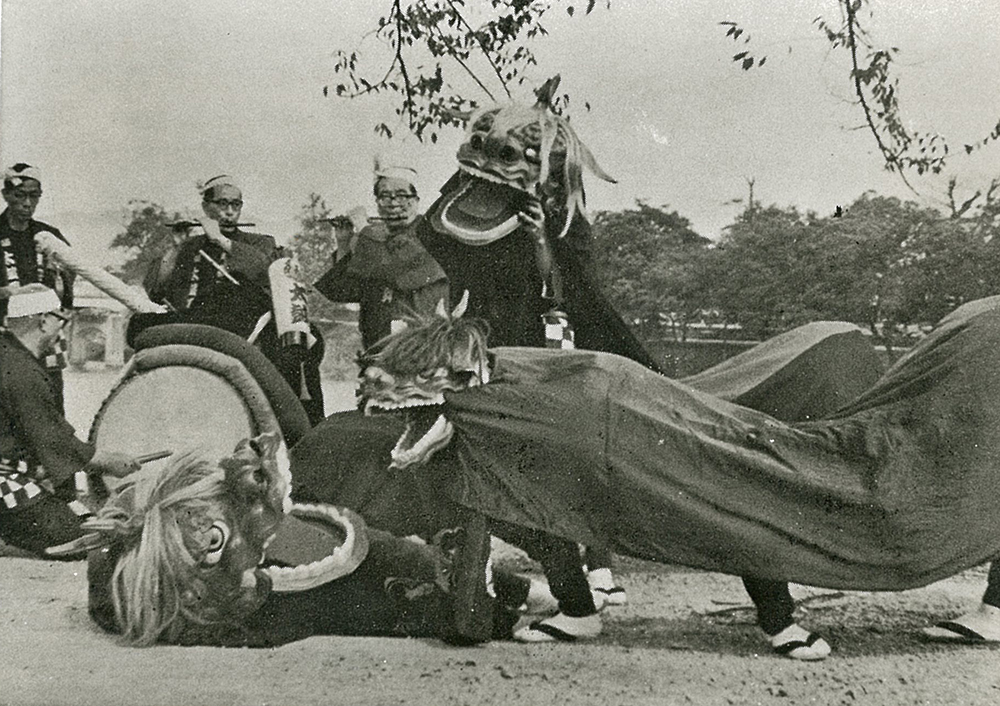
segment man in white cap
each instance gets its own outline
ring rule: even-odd
[[[187,239],[175,250],[169,252],[147,272],[144,284],[152,300],[167,302],[175,311],[192,311],[208,308],[217,309],[226,316],[218,325],[242,334],[247,319],[253,327],[260,312],[270,309],[270,300],[267,294],[269,266],[277,256],[277,244],[272,236],[249,232],[238,227],[243,205],[242,189],[233,178],[227,175],[219,175],[199,185],[205,217],[198,222],[191,222]]]
[[[38,168],[25,163],[18,163],[4,170],[2,196],[8,207],[0,214],[0,254],[4,260],[0,271],[0,292],[10,288],[35,282],[43,283],[59,292],[63,309],[68,311],[73,305],[73,273],[56,268],[36,246],[35,235],[41,232],[49,232],[68,245],[68,241],[57,228],[32,218],[42,195],[41,173]],[[66,342],[61,333],[56,346],[44,362],[56,386],[60,406],[62,406],[62,370],[66,364]],[[6,301],[0,298],[0,321],[6,313]]]
[[[323,354],[323,341],[317,330],[309,339],[310,346],[298,340],[280,340],[273,320],[269,268],[283,254],[272,236],[243,230],[239,222],[243,206],[243,189],[230,175],[218,175],[199,185],[205,219],[190,224],[188,236],[176,249],[166,253],[146,274],[144,285],[151,299],[169,305],[172,314],[134,315],[129,325],[128,340],[132,340],[144,327],[164,323],[200,323],[224,329],[255,342],[297,393],[313,425],[324,417],[323,398],[319,369]]]
[[[424,218],[418,214],[419,198],[415,184],[417,174],[413,168],[376,160],[374,174],[374,192],[379,218],[352,237],[350,243],[338,248],[333,265],[315,285],[318,291],[334,302],[359,302],[359,325],[363,345],[366,349],[393,331],[393,322],[408,314],[432,314],[439,301],[448,301],[448,283],[444,272],[423,246],[416,234]]]
[[[79,439],[65,417],[41,361],[49,352],[66,320],[60,310],[60,300],[53,290],[40,283],[31,283],[14,289],[8,294],[6,324],[0,328],[0,540],[44,557],[45,548],[72,540],[80,535],[80,517],[68,505],[76,499],[75,474],[81,472],[122,476],[139,469],[139,464],[129,456],[115,452],[98,452],[94,446]]]

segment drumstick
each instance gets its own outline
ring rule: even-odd
[[[220,273],[234,284],[238,285],[240,284],[222,265],[218,263],[206,253],[203,249],[199,249],[199,254],[203,257]]]
[[[154,461],[169,457],[174,453],[170,450],[163,450],[136,457],[136,461],[141,465]]]

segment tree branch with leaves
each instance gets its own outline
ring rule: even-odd
[[[436,142],[441,128],[462,126],[465,117],[478,106],[478,101],[469,95],[477,93],[484,99],[493,102],[512,95],[511,89],[530,80],[528,72],[537,62],[531,46],[534,39],[549,34],[542,21],[554,8],[555,3],[532,0],[417,0],[410,2],[391,0],[372,33],[387,50],[383,56],[384,68],[373,69],[362,61],[360,50],[338,50],[335,54],[334,72],[340,80],[332,86],[324,86],[324,94],[347,98],[387,94],[393,97],[395,114],[418,139]],[[582,0],[578,3],[561,3],[571,17],[579,5],[587,15],[597,7],[597,0]],[[376,132],[388,138],[394,135],[394,127],[382,120],[375,127]],[[459,76],[467,77],[472,84],[467,89],[456,83]],[[557,108],[569,101],[567,95],[556,101]]]
[[[906,174],[942,173],[953,153],[945,137],[941,134],[907,129],[899,103],[900,88],[895,62],[900,53],[899,47],[878,45],[866,27],[873,15],[873,0],[837,0],[841,16],[836,23],[818,15],[813,21],[833,50],[846,52],[850,65],[849,78],[854,99],[864,116],[864,127],[872,136],[882,156],[886,169],[897,173],[912,190]],[[764,66],[767,57],[753,54],[749,49],[750,33],[734,21],[722,21],[720,25],[726,27],[726,35],[742,49],[732,57],[746,71]],[[970,154],[1000,139],[1000,119],[984,137],[964,146],[964,154]],[[889,5],[885,4],[885,11],[891,11]]]

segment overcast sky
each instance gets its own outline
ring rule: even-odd
[[[197,208],[196,181],[224,172],[238,176],[245,184],[245,217],[284,240],[294,231],[294,219],[310,192],[318,192],[339,212],[361,204],[371,211],[371,155],[387,147],[371,130],[377,120],[394,118],[386,102],[324,98],[322,86],[334,82],[332,51],[355,48],[389,0],[3,0],[0,27],[0,156],[4,165],[23,160],[43,168],[45,194],[37,216],[52,221],[83,247],[102,248],[115,230],[117,216],[130,199],[151,199],[172,210]],[[817,15],[838,19],[835,0],[613,0],[611,9],[569,19],[561,9],[551,14],[551,36],[536,44],[538,83],[558,71],[571,97],[575,129],[618,184],[587,182],[591,209],[622,209],[639,198],[680,211],[702,235],[715,238],[739,208],[725,203],[745,195],[751,177],[759,200],[829,213],[868,190],[931,202],[943,196],[943,181],[914,179],[920,198],[883,170],[871,136],[857,128],[862,116],[851,103],[844,56],[832,54],[812,21]],[[911,128],[944,133],[954,147],[987,134],[1000,116],[1000,18],[994,0],[875,0],[874,39],[900,47],[902,103]],[[434,148],[392,145],[418,160],[425,207],[454,168],[460,132],[450,130]],[[1000,150],[995,146],[972,158],[955,157],[952,169],[971,190],[1000,173]],[[730,59],[736,49],[717,22],[735,20],[752,35],[751,50],[769,58],[763,69],[743,73]],[[385,56],[370,38],[360,45],[367,57]]]

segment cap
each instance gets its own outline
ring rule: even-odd
[[[8,303],[7,318],[17,318],[59,311],[61,307],[60,299],[54,290],[40,283],[31,283],[20,287],[13,288],[9,296]]]

